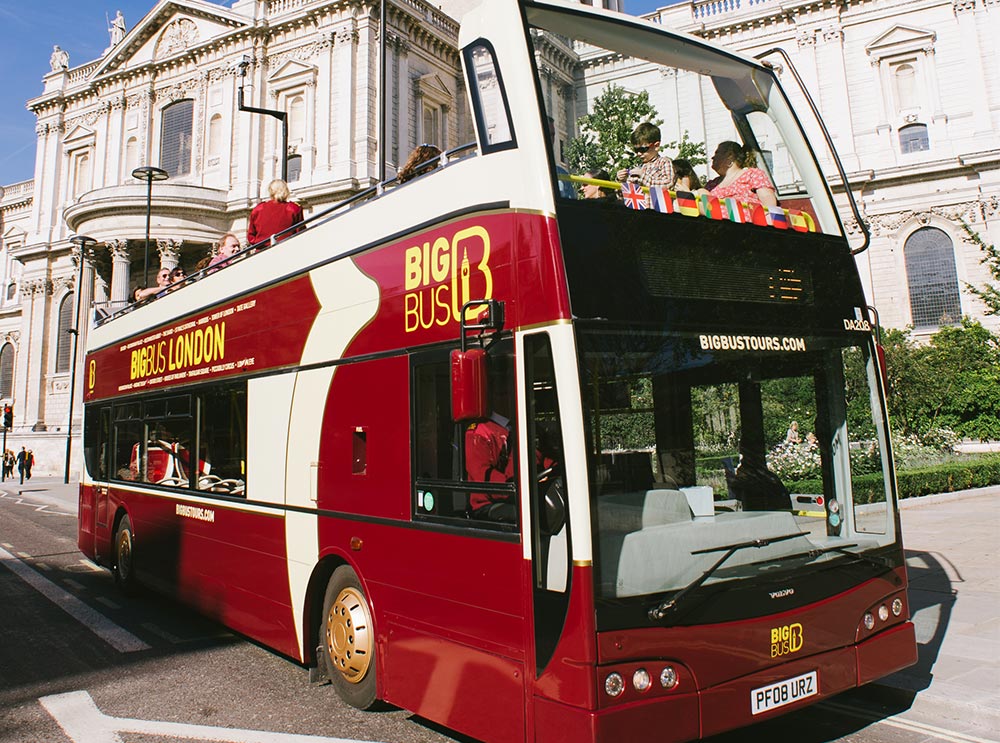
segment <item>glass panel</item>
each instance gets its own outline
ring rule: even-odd
[[[959,289],[952,241],[942,230],[927,226],[916,231],[905,241],[904,252],[913,323],[916,328],[930,328],[958,323],[961,317]]]
[[[709,571],[704,584],[793,572],[889,545],[893,540],[884,427],[874,369],[874,351],[867,338],[858,346],[855,337],[777,337],[749,335],[717,336],[587,328],[579,333],[585,420],[600,568],[599,593],[609,599],[681,590]],[[740,545],[721,564],[711,569],[734,545]]]
[[[749,223],[760,205],[759,224],[839,235],[843,234],[823,176],[798,123],[771,70],[757,67],[691,39],[625,27],[617,23],[579,17],[569,11],[527,7],[531,41],[543,92],[557,80],[570,99],[546,113],[561,122],[563,109],[571,113],[567,126],[571,139],[566,148],[568,166],[573,177],[603,171],[614,177],[627,171],[646,192],[646,206],[678,216],[691,216]],[[693,163],[699,185],[707,182],[719,204],[678,197],[677,191],[689,192],[689,185],[673,188],[673,158]],[[734,143],[740,148],[739,161],[708,163],[718,146]],[[782,213],[768,214],[775,190]],[[663,187],[673,193],[653,194],[649,189]],[[654,131],[640,129],[653,123]],[[718,182],[729,169],[726,182]]]
[[[162,111],[162,123],[160,157],[160,166],[172,176],[184,175],[191,172],[193,101],[185,100],[171,104]]]
[[[74,293],[69,293],[63,299],[59,307],[57,337],[56,365],[55,369],[56,373],[64,373],[70,371],[71,354],[73,335],[70,331],[73,327]]]
[[[201,394],[198,433],[198,463],[196,475],[196,485],[198,489],[226,495],[246,497],[246,458],[247,436],[246,418],[247,414],[246,390],[245,386],[210,389]]]
[[[6,343],[0,350],[0,397],[4,398],[8,398],[12,396],[12,390],[14,363],[14,352],[12,344]]]
[[[472,87],[481,135],[484,144],[493,146],[511,142],[513,137],[506,97],[491,47],[484,43],[474,45],[466,51],[466,63],[470,75],[474,77]]]

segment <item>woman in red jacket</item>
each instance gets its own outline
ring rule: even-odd
[[[248,245],[253,246],[266,241],[273,235],[303,221],[303,210],[298,204],[288,201],[290,193],[287,183],[280,179],[275,179],[269,184],[268,189],[270,199],[259,204],[251,211],[247,233]],[[290,232],[279,236],[277,240],[283,239],[294,232]]]

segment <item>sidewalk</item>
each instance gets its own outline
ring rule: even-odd
[[[878,682],[879,686],[915,694],[906,715],[944,726],[963,726],[995,739],[1000,728],[1000,572],[997,565],[997,542],[1000,535],[1000,486],[985,488],[902,500],[900,506],[904,545],[907,557],[910,607],[916,629],[919,656],[917,664]]]
[[[917,664],[875,683],[905,711],[898,714],[932,724],[967,730],[995,740],[1000,729],[1000,572],[997,543],[1000,533],[1000,486],[902,500],[900,508],[910,587],[909,598],[917,638],[919,658]],[[76,480],[66,485],[61,477],[35,477],[21,485],[16,477],[0,484],[1,491],[61,501],[75,509],[78,487]],[[898,697],[906,697],[901,706]]]

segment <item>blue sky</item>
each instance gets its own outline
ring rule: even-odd
[[[155,0],[112,0],[113,4],[96,3],[89,0],[0,0],[0,45],[4,59],[4,82],[0,89],[0,184],[7,185],[33,178],[36,143],[35,118],[25,107],[25,102],[42,94],[42,77],[50,71],[49,59],[55,44],[70,53],[70,67],[97,59],[109,45],[106,17],[114,18],[116,10],[122,10],[129,31],[156,5]],[[641,15],[677,0],[624,0],[627,13]],[[232,6],[232,0],[207,0],[217,5]]]

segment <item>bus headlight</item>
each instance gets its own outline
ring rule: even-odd
[[[901,598],[897,597],[892,600],[891,609],[894,616],[898,617],[902,614],[903,604]]]
[[[665,689],[670,689],[676,686],[678,681],[677,671],[671,666],[666,666],[661,670],[659,678],[661,686]]]
[[[651,679],[649,674],[643,667],[635,671],[632,676],[632,681],[634,688],[638,691],[643,692],[649,689],[651,685]]]
[[[625,686],[622,676],[616,672],[612,672],[606,677],[604,687],[607,694],[612,697],[618,697],[623,693]]]

